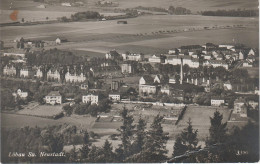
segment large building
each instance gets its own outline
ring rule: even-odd
[[[121,69],[123,74],[129,74],[134,73],[132,65],[127,63],[123,63],[125,64],[121,64]]]
[[[225,67],[223,68],[228,69],[229,68],[228,64],[224,61],[218,60],[208,60],[204,62],[203,65],[204,66],[209,66],[207,67],[213,66],[214,68],[219,67]]]
[[[47,104],[55,105],[56,104],[62,104],[62,97],[58,91],[52,91],[47,95],[45,96],[45,100]]]
[[[126,61],[143,61],[144,57],[144,55],[142,54],[129,53],[127,54],[122,54],[123,60]]]
[[[164,62],[162,56],[160,55],[153,55],[149,57],[148,60],[150,63],[163,63]]]
[[[76,82],[84,82],[86,80],[86,76],[82,73],[80,73],[80,75],[75,74],[77,73],[72,74],[68,72],[65,74],[65,81],[68,82],[73,82],[71,83]]]
[[[165,60],[165,64],[180,65],[181,65],[181,59],[183,59],[183,65],[187,65],[192,68],[198,68],[200,64],[199,63],[199,59],[195,59],[189,56],[168,56]]]
[[[82,97],[82,101],[83,103],[87,103],[90,102],[92,104],[98,104],[99,99],[98,95],[90,94],[88,95],[83,95]]]
[[[120,101],[121,100],[121,96],[120,93],[110,93],[109,95],[109,99],[113,101]]]
[[[157,80],[159,79],[157,75],[155,78],[154,78],[148,75],[144,75],[144,76],[140,78],[139,83],[139,94],[143,96],[147,96],[152,94],[156,94],[157,92],[158,87],[157,87],[156,83],[160,82]]]
[[[58,70],[53,68],[54,69],[50,69],[47,73],[47,80],[61,81],[60,80],[60,74]]]

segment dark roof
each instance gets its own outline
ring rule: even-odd
[[[154,81],[154,79],[149,75],[144,75],[143,77],[147,84],[152,84]]]

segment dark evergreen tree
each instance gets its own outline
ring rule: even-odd
[[[108,140],[106,140],[102,148],[103,154],[103,162],[109,163],[114,162],[115,162],[115,155],[113,151],[113,147],[111,145]]]
[[[147,134],[145,142],[143,151],[141,152],[139,157],[136,162],[151,162],[155,163],[159,162],[163,162],[167,160],[167,155],[166,157],[167,152],[166,148],[166,144],[168,140],[168,134],[165,134],[163,131],[162,125],[161,124],[163,117],[158,114],[154,119],[152,124],[151,125],[150,129]]]
[[[145,130],[146,128],[146,124],[145,120],[140,117],[137,125],[136,136],[135,140],[133,144],[133,152],[138,153],[143,150],[144,142],[145,142],[146,134]]]
[[[135,126],[133,124],[133,120],[134,122],[133,116],[129,115],[128,114],[128,110],[127,110],[124,105],[123,111],[121,113],[123,120],[123,124],[120,128],[119,130],[121,134],[122,147],[123,153],[123,159],[125,159],[130,156],[132,152],[131,152],[133,133]]]
[[[181,155],[183,155],[187,150],[187,146],[182,143],[182,138],[179,136],[177,136],[175,143],[173,147],[173,152],[172,156],[175,157]]]
[[[81,156],[81,160],[84,161],[85,161],[88,156],[90,150],[89,146],[91,145],[88,132],[86,130],[83,137],[83,145],[81,149],[80,150]]]
[[[227,123],[222,123],[223,115],[221,114],[217,111],[215,113],[214,111],[214,116],[212,119],[210,116],[211,125],[209,130],[209,134],[210,134],[209,138],[207,142],[207,145],[213,145],[211,144],[221,143],[225,142],[227,129]]]

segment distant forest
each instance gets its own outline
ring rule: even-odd
[[[200,13],[204,16],[222,16],[239,17],[251,17],[258,16],[259,14],[258,10],[244,10],[238,9],[236,10],[225,10],[209,11],[203,11]]]

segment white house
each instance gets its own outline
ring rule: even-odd
[[[238,114],[240,114],[241,117],[247,117],[247,109],[245,103],[247,102],[242,98],[238,98],[240,99],[236,99],[234,102],[234,108],[233,113]]]
[[[142,54],[128,53],[130,54],[122,54],[123,60],[124,60],[127,61],[125,60],[132,61],[143,61],[144,55]]]
[[[171,90],[169,86],[170,85],[164,85],[166,86],[162,86],[160,91],[162,92],[160,93],[167,93],[165,94],[169,95],[171,94]]]
[[[68,71],[65,75],[65,81],[68,82],[84,82],[86,80],[86,76],[82,73],[80,73],[80,75],[75,74],[77,73],[73,74],[70,74]]]
[[[36,75],[34,75],[38,78],[42,78],[43,77],[43,73],[39,67],[36,71]]]
[[[24,92],[20,89],[18,89],[17,92],[12,94],[15,98],[15,100],[18,96],[22,99],[26,99],[28,96],[28,92]]]
[[[88,95],[83,95],[82,98],[82,102],[85,103],[91,102],[91,104],[98,104],[99,99],[98,95],[90,94]]]
[[[45,100],[47,104],[55,105],[56,104],[62,104],[62,97],[58,91],[52,91],[47,95],[45,96]]]
[[[218,98],[216,97],[214,98],[215,97],[211,98],[211,106],[220,106],[225,103],[225,100],[222,98]]]
[[[159,55],[154,55],[150,57],[149,57],[148,61],[152,63],[161,63],[162,61],[161,56]]]
[[[250,55],[255,56],[255,51],[252,49],[250,49],[249,53],[248,51],[248,56],[252,56]]]
[[[226,90],[232,90],[232,86],[229,80],[227,81],[226,81],[223,85]]]
[[[120,94],[118,93],[110,93],[109,95],[109,99],[113,101],[120,101],[121,99]]]
[[[121,64],[121,67],[122,73],[129,73],[129,74],[133,73],[133,69],[131,64],[123,63],[125,64]]]
[[[155,94],[157,92],[157,88],[155,84],[154,86],[154,84],[156,81],[157,83],[161,81],[158,81],[159,77],[157,76],[154,78],[152,78],[152,77],[148,75],[144,75],[144,76],[140,78],[139,83],[139,94],[144,95]]]
[[[52,79],[50,80],[55,80],[60,81],[60,74],[57,69],[50,69],[47,73],[47,80]]]
[[[225,67],[223,68],[228,69],[228,65],[225,61],[217,60],[208,60],[204,62],[203,65],[204,66],[209,66],[207,67],[212,66],[215,68],[218,67]]]
[[[180,57],[181,56],[168,56],[165,60],[165,64],[180,65],[181,65],[181,58],[183,58],[183,65],[187,64],[189,67],[194,68],[198,68],[199,66],[199,59],[192,59],[189,55],[188,57],[184,56]]]
[[[245,62],[244,60],[242,66],[245,67],[253,67],[253,64],[250,62],[246,60]]]
[[[16,68],[12,65],[10,66],[6,65],[3,69],[3,74],[6,75],[15,76],[16,74]]]

